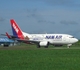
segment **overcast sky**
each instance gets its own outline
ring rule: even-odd
[[[80,40],[80,0],[0,0],[0,34],[7,32],[11,33],[12,32],[10,24],[10,19],[15,19],[15,20],[23,31],[25,32],[32,33],[64,33],[74,35],[72,36],[79,38]]]

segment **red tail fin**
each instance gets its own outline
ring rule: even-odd
[[[13,35],[20,39],[24,39],[24,37],[22,31],[17,24],[12,18],[10,21],[12,29]]]
[[[6,35],[10,40],[11,37],[6,31]]]

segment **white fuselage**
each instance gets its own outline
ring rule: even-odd
[[[26,36],[26,35],[31,39],[29,40],[40,41],[46,41],[50,43],[51,44],[72,44],[77,42],[79,40],[75,38],[71,35],[65,34],[29,34],[29,35],[25,33],[25,34],[22,35]]]

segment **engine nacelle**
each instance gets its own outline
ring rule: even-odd
[[[38,44],[41,46],[47,46],[48,44],[48,42],[47,41],[43,41]]]

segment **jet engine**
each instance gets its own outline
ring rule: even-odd
[[[48,43],[50,42],[44,41],[43,41],[38,44],[41,46],[48,46]]]

